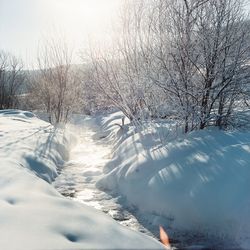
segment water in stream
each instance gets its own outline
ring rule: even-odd
[[[63,195],[78,202],[79,202],[103,211],[121,224],[127,226],[132,229],[146,234],[149,236],[156,238],[158,231],[154,234],[142,225],[134,215],[137,213],[136,209],[126,205],[126,202],[124,198],[120,196],[116,196],[105,192],[98,189],[95,184],[103,176],[103,167],[110,159],[111,148],[99,138],[99,140],[93,139],[95,133],[90,129],[86,128],[79,133],[79,144],[71,151],[70,159],[62,169],[60,175],[58,176],[53,184],[56,189]]]
[[[81,130],[78,128],[79,141],[77,146],[71,151],[70,159],[61,170],[61,172],[53,184],[56,189],[63,195],[71,199],[95,208],[104,212],[123,225],[157,239],[159,235],[159,225],[169,225],[169,219],[164,220],[163,218],[153,214],[146,214],[142,213],[135,208],[129,205],[124,197],[99,190],[96,186],[96,182],[103,176],[103,168],[110,159],[111,153],[111,147],[105,143],[105,138],[94,139],[95,132],[90,128],[83,126]],[[190,232],[181,234],[175,235],[173,231],[171,241],[172,245],[180,249],[222,249],[222,245],[214,239],[213,246],[207,247],[211,242],[209,243],[204,235],[190,235]],[[183,246],[181,242],[186,242],[184,243],[190,247]]]

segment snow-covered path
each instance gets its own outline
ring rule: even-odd
[[[95,124],[94,118],[89,118],[89,121],[84,121],[81,125],[74,128],[77,132],[78,142],[77,146],[72,151],[69,160],[62,169],[61,173],[56,179],[54,183],[55,188],[62,194],[68,198],[95,208],[104,212],[123,225],[157,239],[159,231],[159,225],[163,225],[171,236],[171,243],[173,247],[184,249],[219,249],[224,248],[224,240],[219,237],[213,236],[212,240],[203,234],[195,233],[191,231],[176,231],[170,227],[172,218],[167,218],[156,213],[149,213],[132,207],[124,197],[116,193],[112,193],[100,190],[96,187],[96,183],[104,177],[103,170],[104,166],[111,160],[111,156],[112,147],[107,143],[107,139],[95,131],[99,131]]]
[[[76,142],[71,132],[56,128],[38,118],[30,112],[17,110],[2,110],[0,114],[0,185],[1,189],[0,196],[0,243],[1,249],[18,250],[50,250],[59,249],[63,250],[76,249],[162,249],[163,247],[159,242],[120,225],[110,217],[86,205],[74,202],[60,195],[51,184],[58,174],[59,166],[69,160],[68,151]],[[77,169],[77,165],[72,162],[64,169],[67,171],[74,166],[76,175],[69,176],[67,172],[60,177],[65,177],[65,187],[71,187],[74,182],[76,187],[80,187],[79,183],[82,179]],[[82,174],[90,178],[95,170],[90,170],[88,163]],[[77,154],[83,149],[77,148],[72,155],[76,158],[74,163],[82,161],[76,157],[86,154]],[[91,152],[85,160],[91,161]],[[85,149],[90,149],[90,144],[86,145]],[[80,178],[74,180],[72,176]],[[85,171],[91,171],[88,175]]]
[[[78,136],[78,145],[71,151],[70,159],[64,167],[54,183],[54,187],[62,194],[67,197],[95,208],[109,214],[114,219],[120,223],[132,229],[146,234],[154,238],[153,234],[142,225],[140,223],[133,214],[137,214],[135,210],[127,205],[125,199],[120,196],[110,194],[100,190],[96,186],[97,181],[103,176],[103,167],[110,159],[111,147],[105,143],[105,139],[95,138],[95,132],[87,126],[85,126],[76,129],[79,130]]]

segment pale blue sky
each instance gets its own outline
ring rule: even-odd
[[[0,0],[0,48],[11,52],[18,56],[22,57],[26,64],[30,66],[30,64],[35,62],[36,53],[38,44],[43,37],[50,36],[56,30],[63,33],[70,45],[77,51],[85,47],[89,36],[96,36],[103,39],[108,35],[108,27],[111,19],[115,22],[115,17],[119,9],[120,0]],[[246,0],[248,1],[250,7],[250,0]]]
[[[72,47],[77,51],[85,46],[90,36],[102,37],[106,35],[111,19],[113,20],[119,9],[120,0],[0,0],[0,49],[7,50],[21,57],[28,64],[33,63],[36,56],[37,47],[39,42],[44,37],[50,36],[55,32],[62,33]]]

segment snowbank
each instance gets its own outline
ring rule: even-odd
[[[66,133],[35,117],[32,113],[23,111],[13,110],[0,111],[0,226],[0,245],[1,249],[18,250],[53,249],[124,249],[139,248],[160,249],[161,245],[156,241],[136,232],[131,231],[121,226],[110,218],[100,212],[96,211],[91,208],[73,202],[61,196],[50,184],[58,174],[58,170],[65,160],[67,160],[68,150],[72,145],[72,137],[70,133]]]
[[[241,247],[250,249],[250,198],[249,194],[250,172],[250,132],[241,132],[237,131],[231,132],[219,131],[215,129],[195,132],[171,141],[163,147],[157,139],[157,137],[146,131],[138,131],[134,128],[127,127],[126,131],[119,130],[114,124],[119,121],[117,114],[113,114],[102,121],[105,127],[110,133],[111,138],[115,139],[113,159],[106,167],[106,176],[98,182],[99,187],[113,190],[117,188],[134,205],[145,212],[149,212],[169,218],[170,226],[176,230],[186,230],[190,232],[220,237],[225,240],[231,240]]]

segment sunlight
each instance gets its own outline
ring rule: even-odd
[[[111,20],[114,19],[117,14],[121,1],[119,0],[63,0],[54,0],[53,2],[49,0],[48,4],[51,6],[52,2],[54,11],[52,13],[55,25],[60,24],[64,29],[67,28],[68,35],[72,35],[72,32],[79,35],[98,35],[104,36],[107,30],[111,23]]]
[[[46,0],[43,4],[44,12],[48,17],[45,24],[43,24],[42,33],[42,37],[52,37],[56,39],[59,37],[64,37],[70,48],[74,50],[74,57],[73,59],[76,64],[80,64],[81,60],[79,56],[80,51],[88,50],[90,43],[93,45],[97,40],[104,44],[108,44],[112,33],[112,25],[115,21],[119,12],[119,8],[122,0]]]
[[[71,152],[70,158],[73,159],[74,163],[83,164],[86,166],[92,166],[88,168],[86,167],[85,168],[86,172],[85,176],[87,176],[92,173],[96,173],[100,171],[99,169],[95,167],[104,164],[109,160],[108,156],[110,151],[110,149],[106,144],[105,146],[101,145],[96,145],[92,143],[92,139],[88,140],[86,138],[91,138],[95,133],[91,131],[85,130],[84,133],[86,137],[80,140],[80,142],[74,148]],[[85,146],[88,145],[87,147]]]
[[[246,0],[0,0],[0,190],[0,249],[38,250],[94,249],[224,249],[250,249],[250,197],[249,192],[250,166],[250,18],[245,9]]]
[[[2,49],[9,51],[19,56],[25,60],[27,68],[32,68],[34,63],[37,52],[37,47],[41,40],[45,39],[52,36],[55,37],[56,32],[66,38],[67,43],[78,52],[88,47],[89,38],[105,40],[109,36],[111,24],[111,20],[115,20],[122,0],[35,0],[15,0],[11,1],[5,0],[0,0],[0,10],[1,18],[0,29],[1,39],[0,44]],[[80,63],[78,59],[74,58],[75,63]]]

